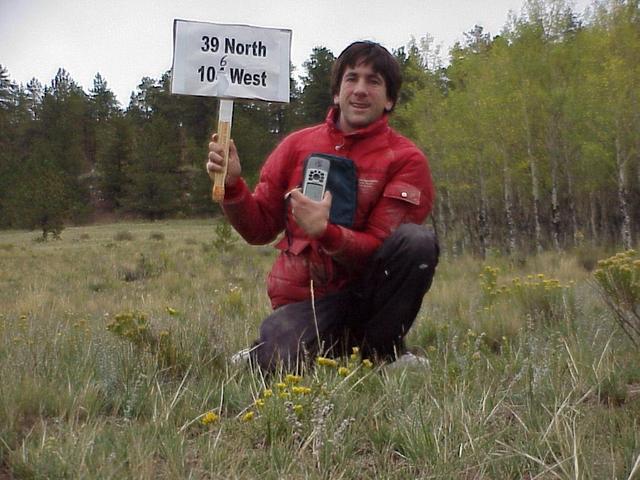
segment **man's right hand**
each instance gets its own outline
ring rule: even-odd
[[[207,172],[210,174],[223,172],[223,147],[218,141],[218,136],[215,132],[211,137],[209,145],[208,160],[206,164]],[[235,144],[233,140],[230,140],[229,145],[229,154],[227,171],[227,175],[225,181],[226,186],[233,186],[241,175],[241,167],[240,162]]]

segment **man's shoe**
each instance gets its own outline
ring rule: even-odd
[[[250,362],[251,352],[254,348],[247,347],[233,354],[230,358],[230,363],[234,365],[239,365],[244,364]]]
[[[388,366],[393,369],[399,368],[414,367],[422,367],[424,368],[429,367],[429,360],[424,357],[418,356],[410,352],[406,352],[398,358],[392,363]]]

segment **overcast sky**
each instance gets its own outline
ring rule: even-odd
[[[123,106],[127,106],[131,92],[135,90],[143,76],[158,78],[171,67],[174,18],[211,22],[246,24],[258,26],[287,28],[292,30],[292,62],[300,73],[314,46],[325,46],[337,54],[352,41],[366,39],[378,41],[391,50],[407,44],[413,38],[419,39],[429,33],[442,48],[444,56],[451,45],[477,24],[493,35],[499,34],[511,11],[520,14],[522,0],[181,0],[0,0],[0,64],[7,68],[11,79],[24,84],[34,77],[48,85],[61,66],[88,92],[98,71],[102,75]],[[576,0],[575,12],[582,13],[588,4],[588,0]]]

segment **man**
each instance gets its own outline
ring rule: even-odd
[[[404,351],[404,338],[419,311],[423,296],[430,287],[438,259],[438,247],[433,231],[421,226],[433,206],[434,191],[427,159],[415,145],[389,127],[387,118],[397,102],[401,81],[399,65],[393,56],[379,44],[366,41],[353,43],[340,54],[333,68],[331,86],[334,103],[324,123],[292,133],[281,142],[266,160],[253,194],[241,177],[241,165],[235,145],[231,143],[223,209],[230,223],[251,244],[267,244],[284,232],[276,246],[280,251],[267,280],[267,288],[274,311],[261,325],[259,339],[251,350],[252,357],[263,369],[273,370],[279,362],[292,369],[306,355],[341,355],[358,346],[364,357],[395,361]],[[352,218],[336,220],[331,204],[350,203],[329,188],[321,201],[313,201],[301,192],[304,162],[312,153],[325,155],[332,160],[330,174],[342,175],[339,169],[346,166],[346,178],[352,168],[354,178]],[[221,172],[222,150],[214,133],[209,148],[207,167],[209,172]]]

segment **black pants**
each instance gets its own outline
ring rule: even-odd
[[[403,339],[412,325],[421,306],[422,300],[431,285],[439,255],[439,249],[435,235],[431,229],[413,224],[403,224],[387,238],[373,256],[362,277],[347,289],[316,300],[313,306],[311,300],[290,304],[280,307],[264,320],[260,329],[260,336],[252,357],[263,370],[273,370],[280,361],[286,369],[295,369],[306,356],[312,357],[316,355],[337,356],[349,353],[352,347],[359,347],[364,358],[391,359],[404,351]]]

